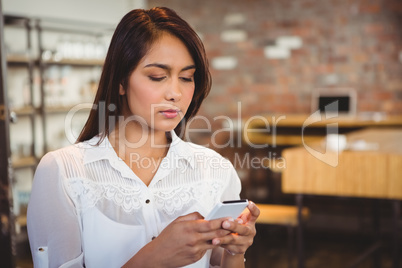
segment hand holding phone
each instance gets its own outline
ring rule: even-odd
[[[235,200],[225,201],[221,203],[218,203],[212,210],[205,218],[205,220],[210,220],[227,217],[232,217],[230,218],[236,219],[247,206],[248,205],[248,201],[247,199],[243,199],[241,200]]]

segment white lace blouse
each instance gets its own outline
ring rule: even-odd
[[[171,222],[178,217],[196,211],[205,216],[217,202],[232,199],[238,199],[241,188],[240,181],[231,163],[212,150],[183,141],[172,132],[172,142],[166,157],[162,160],[156,173],[150,184],[146,186],[115,152],[107,138],[98,146],[94,145],[100,140],[97,136],[90,140],[46,154],[42,159],[35,174],[28,210],[28,231],[32,255],[35,267],[66,267],[109,268],[120,267],[163,230]],[[209,267],[211,252],[207,252],[201,260],[187,267]],[[134,157],[132,162],[141,165],[154,165],[151,161],[146,162]]]

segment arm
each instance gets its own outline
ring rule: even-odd
[[[248,212],[243,213],[237,220],[233,221],[229,221],[227,220],[222,223],[222,228],[226,230],[231,231],[231,233],[222,238],[217,238],[213,240],[213,242],[221,244],[222,248],[226,249],[222,257],[221,268],[244,268],[244,254],[248,248],[252,245],[254,237],[256,234],[255,223],[260,213],[258,207],[251,201],[248,206]]]
[[[225,250],[223,246],[215,249],[213,254],[211,258],[211,265],[220,265],[220,267],[244,267],[244,254],[238,254],[234,256]],[[240,199],[241,185],[240,179],[235,169],[232,164],[228,160],[228,164],[230,167],[228,171],[228,183],[221,197],[221,201],[230,200],[235,200]],[[224,242],[219,243],[225,243]]]
[[[63,178],[56,160],[52,154],[47,154],[42,159],[35,173],[31,195],[28,207],[27,217],[28,223],[28,232],[32,255],[35,266],[40,268],[55,267],[83,267],[83,256],[81,248],[81,240],[79,222],[74,205],[65,191],[63,183]]]

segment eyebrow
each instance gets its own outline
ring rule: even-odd
[[[147,65],[143,68],[156,67],[166,70],[170,71],[171,69],[171,67],[167,65],[163,64],[156,63],[152,63]],[[181,69],[181,71],[184,71],[192,69],[196,69],[196,66],[194,65],[190,65],[188,66],[187,66]]]

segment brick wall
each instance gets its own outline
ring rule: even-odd
[[[166,6],[174,9],[196,29],[203,39],[211,65],[211,70],[213,77],[213,88],[200,113],[211,118],[218,115],[238,116],[238,102],[241,102],[241,116],[249,116],[267,112],[290,113],[309,113],[311,108],[311,92],[317,88],[328,88],[347,87],[354,88],[358,95],[358,112],[369,112],[378,111],[394,114],[402,114],[402,1],[398,0],[326,0],[322,1],[306,0],[162,0],[148,0],[148,7],[157,6]]]

